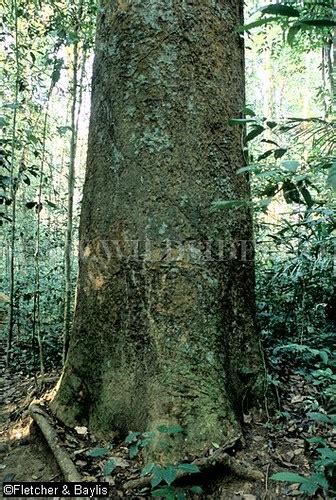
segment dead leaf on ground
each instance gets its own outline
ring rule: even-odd
[[[78,426],[74,427],[74,428],[77,433],[78,434],[82,436],[86,436],[88,433],[88,428],[84,426]]]

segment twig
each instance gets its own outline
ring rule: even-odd
[[[259,347],[264,370],[265,383],[264,390],[264,398],[265,410],[267,418],[267,422],[271,421],[270,420],[270,416],[268,406],[267,392],[268,390],[268,374],[265,357],[260,338],[259,341]]]

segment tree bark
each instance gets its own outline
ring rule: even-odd
[[[67,423],[86,422],[98,433],[155,430],[161,424],[180,424],[184,430],[171,444],[165,455],[178,460],[187,454],[199,454],[213,442],[220,444],[239,433],[239,418],[249,383],[255,382],[260,366],[254,321],[254,284],[253,253],[244,259],[244,240],[249,248],[253,235],[251,213],[246,207],[222,212],[210,210],[215,200],[245,199],[249,197],[248,179],[235,171],[244,164],[239,127],[230,127],[227,120],[241,115],[244,104],[244,67],[243,44],[236,30],[242,19],[242,3],[235,0],[199,0],[178,2],[171,0],[102,1],[97,35],[87,165],[80,228],[80,266],[74,327],[62,380],[53,405],[58,416]]]

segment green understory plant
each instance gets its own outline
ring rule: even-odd
[[[199,467],[192,463],[183,462],[175,464],[166,464],[164,465],[153,462],[149,462],[141,471],[141,477],[150,476],[151,494],[154,497],[161,497],[170,500],[182,500],[186,498],[186,490],[182,488],[176,487],[173,483],[178,479],[181,474],[184,475],[199,473],[200,471]],[[183,433],[183,428],[177,425],[161,425],[154,431],[150,431],[142,433],[138,432],[130,432],[124,441],[129,447],[129,455],[131,459],[135,458],[142,450],[145,450],[155,441],[158,448],[167,451],[171,445],[171,440],[175,438]],[[191,493],[200,494],[203,489],[199,486],[192,486],[189,490]]]
[[[303,475],[286,471],[273,474],[271,477],[272,480],[299,484],[299,491],[313,497],[318,491],[326,495],[336,495],[336,449],[330,447],[324,439],[317,437],[306,439],[310,444],[317,444],[318,446],[314,452],[315,456],[312,467],[314,472],[308,476]],[[313,420],[333,425],[336,423],[336,415],[326,415],[312,412],[307,414]]]

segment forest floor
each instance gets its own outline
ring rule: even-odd
[[[305,439],[318,434],[328,438],[333,431],[325,428],[324,424],[311,425],[305,418],[303,403],[307,397],[313,396],[317,388],[306,383],[303,377],[285,370],[283,377],[281,395],[281,407],[287,418],[266,419],[260,415],[246,415],[242,442],[229,452],[239,460],[243,460],[250,467],[263,473],[264,480],[258,481],[235,477],[229,470],[219,469],[203,474],[191,474],[189,486],[185,481],[181,486],[189,491],[192,484],[201,486],[205,493],[196,495],[187,493],[186,498],[233,499],[277,499],[294,497],[303,498],[299,490],[299,484],[290,484],[271,481],[270,477],[274,472],[285,471],[308,474],[310,470],[309,445]],[[4,346],[0,346],[0,366],[1,378],[0,395],[3,403],[0,412],[0,481],[64,481],[55,459],[38,428],[29,415],[28,410],[29,404],[34,400],[43,400],[44,395],[55,383],[57,373],[48,374],[47,383],[42,394],[37,388],[39,382],[36,378],[26,376],[21,372],[4,372]],[[130,459],[128,445],[123,442],[108,443],[97,440],[85,427],[69,428],[63,426],[50,415],[50,422],[57,431],[59,438],[75,464],[84,481],[107,481],[110,485],[110,498],[125,498],[134,499],[151,497],[150,485],[144,485],[136,491],[125,489],[125,482],[139,478],[143,465],[139,457]],[[106,475],[106,462],[113,460],[114,470]],[[318,495],[314,498],[326,498]]]

